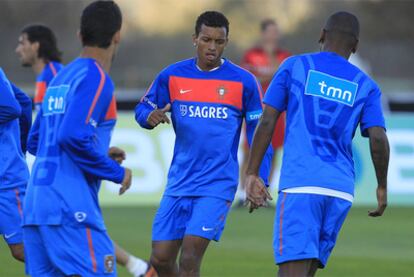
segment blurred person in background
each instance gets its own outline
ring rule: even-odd
[[[56,37],[50,28],[46,26],[38,24],[34,24],[24,27],[18,39],[18,45],[15,50],[19,57],[23,67],[31,67],[36,75],[36,85],[34,99],[34,103],[37,111],[39,110],[47,88],[50,82],[62,68],[61,60],[62,52],[58,49]]]
[[[242,122],[245,117],[248,141],[250,142],[262,110],[262,91],[254,75],[221,56],[228,42],[229,22],[223,14],[215,11],[208,11],[201,14],[196,20],[193,44],[196,50],[196,57],[175,63],[161,71],[135,109],[137,123],[144,128],[152,129],[163,123],[171,122],[166,113],[171,111],[171,118],[176,136],[173,159],[169,171],[166,188],[153,222],[151,262],[160,276],[199,276],[203,257],[211,240],[219,241],[223,231],[227,216],[237,188],[239,173],[237,154]],[[261,176],[267,184],[272,152],[269,148],[261,168]],[[180,252],[178,266],[176,261]]]
[[[53,31],[47,26],[39,24],[32,24],[24,27],[18,39],[18,45],[15,51],[19,56],[22,66],[27,67],[31,67],[36,75],[36,86],[34,100],[36,111],[40,110],[46,91],[51,81],[63,67],[61,58],[62,54],[57,45],[57,40]],[[154,272],[149,263],[132,255],[119,246],[114,242],[116,258],[116,262],[122,266],[126,267],[131,274],[136,277],[141,276],[153,276]],[[120,165],[125,158],[125,152],[116,147],[109,148],[109,156],[116,160]],[[40,118],[34,122],[34,129],[39,129]],[[30,148],[38,149],[36,145]],[[37,155],[32,150],[32,154]],[[37,143],[37,141],[32,142]]]
[[[261,37],[258,45],[246,51],[241,62],[241,66],[253,73],[260,82],[265,93],[274,74],[285,59],[291,55],[291,53],[284,49],[280,48],[280,30],[275,20],[271,19],[265,19],[260,24],[260,31]],[[272,168],[270,173],[269,184],[272,184],[273,176],[275,172],[277,155],[280,149],[282,148],[285,129],[285,113],[283,113],[277,122],[271,145],[272,145],[274,152],[272,163]],[[248,144],[246,143],[243,148],[244,153],[241,168],[241,177],[239,189],[237,196],[239,200],[237,204],[238,207],[242,206],[245,201],[244,182],[244,173],[247,165],[248,151]]]
[[[248,200],[254,209],[264,205],[269,197],[258,176],[260,163],[273,134],[276,122],[282,112],[287,111],[287,133],[285,142],[274,228],[274,249],[275,261],[279,266],[279,276],[314,276],[317,270],[326,266],[336,242],[337,237],[354,199],[354,189],[355,177],[352,150],[352,140],[359,125],[362,136],[369,137],[371,155],[376,174],[377,188],[377,209],[368,212],[368,216],[377,217],[383,214],[387,206],[387,176],[389,157],[389,148],[387,136],[385,132],[385,122],[381,106],[381,91],[377,84],[367,75],[348,61],[351,54],[356,52],[359,40],[359,21],[354,15],[347,12],[337,12],[329,17],[321,32],[319,40],[321,52],[289,57],[275,75],[264,98],[264,111],[253,140],[246,175],[246,192]]]
[[[27,183],[29,176],[29,172],[25,157],[26,150],[25,147],[28,133],[31,125],[32,107],[32,102],[28,96],[10,82],[0,67],[0,172],[0,232],[10,249],[12,256],[17,260],[24,262],[25,258],[24,255],[22,221],[22,210]]]

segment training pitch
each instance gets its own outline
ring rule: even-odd
[[[414,276],[414,207],[389,207],[382,218],[371,218],[367,216],[368,207],[353,207],[339,236],[338,242],[326,269],[319,271],[316,276]],[[276,276],[276,267],[273,262],[272,245],[272,234],[274,210],[269,208],[250,214],[244,209],[233,209],[229,216],[225,230],[220,243],[211,243],[204,260],[201,276]],[[150,255],[151,223],[156,209],[152,207],[138,207],[107,207],[103,209],[109,233],[113,239],[129,251],[136,255],[147,259]],[[7,277],[24,276],[24,269],[23,264],[13,261],[4,240],[0,245],[0,277]],[[118,267],[118,275],[122,277],[129,277],[124,268]]]

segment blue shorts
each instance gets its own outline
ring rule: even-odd
[[[181,197],[163,196],[158,210],[155,216],[152,233],[152,241],[182,240],[184,236],[189,235],[197,236],[211,240],[219,241],[224,228],[227,215],[231,206],[231,202],[223,199],[212,197]]]
[[[274,237],[273,245],[276,264],[279,264],[291,261],[309,259],[318,259],[320,263],[320,267],[324,268],[335,245],[338,234],[352,204],[351,202],[335,197],[314,194],[294,193],[288,193],[280,192],[277,206],[274,227]]]
[[[55,277],[71,275],[90,276],[116,276],[116,263],[113,244],[106,232],[84,227],[76,228],[60,225],[56,226],[44,225],[42,226],[26,226],[23,228],[24,238],[24,246],[26,261],[26,273],[31,276],[47,277],[46,276]]]
[[[0,191],[0,234],[3,234],[4,240],[9,244],[18,244],[23,243],[23,234],[21,225],[22,223],[22,210],[25,193],[25,188],[23,187],[1,190]]]

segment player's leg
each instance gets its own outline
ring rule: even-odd
[[[167,276],[178,276],[178,267],[176,262],[177,258],[182,242],[182,240],[174,240],[170,241],[152,241],[152,252],[150,260],[151,265],[153,266],[160,277]]]
[[[321,240],[319,249],[320,253],[320,262],[319,267],[323,269],[326,265],[330,255],[336,243],[336,240],[341,228],[350,209],[352,205],[352,202],[339,198],[326,196],[326,211],[324,217],[324,222],[321,229]]]
[[[306,260],[302,260],[287,262],[280,264],[279,263],[279,267],[278,276],[281,277],[293,277],[291,276],[300,277],[308,277],[309,275],[310,269],[313,262],[313,259],[304,259]]]
[[[279,267],[279,276],[308,276],[315,259],[319,259],[320,231],[323,219],[324,207],[324,199],[322,195],[305,194],[287,193],[281,192],[278,199],[275,218],[274,231],[274,248],[275,260]]]
[[[186,228],[186,225],[190,215],[191,209],[191,200],[185,197],[176,197],[164,196],[161,201],[160,206],[155,216],[152,231],[152,250],[150,262],[157,272],[159,276],[178,276],[178,267],[176,263],[177,257],[179,252]]]
[[[23,243],[19,243],[15,244],[8,244],[10,250],[13,257],[17,260],[23,262],[25,261],[24,256],[24,248]]]
[[[180,276],[199,276],[200,272],[201,263],[210,240],[219,241],[225,225],[227,215],[231,206],[231,202],[223,199],[212,197],[194,197],[192,205],[192,214],[187,226],[180,257],[179,268]]]
[[[3,234],[4,239],[8,245],[12,255],[15,259],[24,263],[23,233],[21,225],[22,219],[22,207],[24,196],[25,190],[22,186],[22,188],[16,188],[4,190],[0,191],[0,234]]]
[[[320,266],[320,261],[318,259],[314,259],[311,264],[309,270],[308,276],[312,276],[311,277],[315,276],[315,275],[317,271]]]
[[[142,276],[148,277],[152,276],[156,276],[154,271],[149,263],[132,255],[125,250],[121,247],[115,242],[113,241],[114,246],[115,250],[116,262],[120,265],[126,267],[129,272],[135,277]]]
[[[210,240],[205,238],[200,237],[196,236],[188,235],[184,237],[182,245],[181,253],[179,263],[179,277],[191,277],[200,276],[200,269],[202,260],[205,252],[209,244]]]

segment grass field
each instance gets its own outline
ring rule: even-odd
[[[414,276],[414,208],[404,208],[389,208],[383,218],[368,218],[367,213],[367,208],[353,208],[345,223],[336,247],[326,269],[319,271],[318,276]],[[275,276],[276,268],[273,263],[272,244],[272,226],[274,213],[272,209],[263,210],[251,215],[244,209],[236,209],[231,212],[228,220],[226,229],[220,243],[212,243],[205,257],[201,276]],[[104,208],[107,226],[113,239],[136,255],[147,258],[150,252],[150,241],[151,223],[155,208],[147,207],[138,207],[120,208]],[[5,243],[0,243],[0,277],[24,276],[23,265],[12,260]],[[123,268],[118,268],[119,276],[129,276]]]

